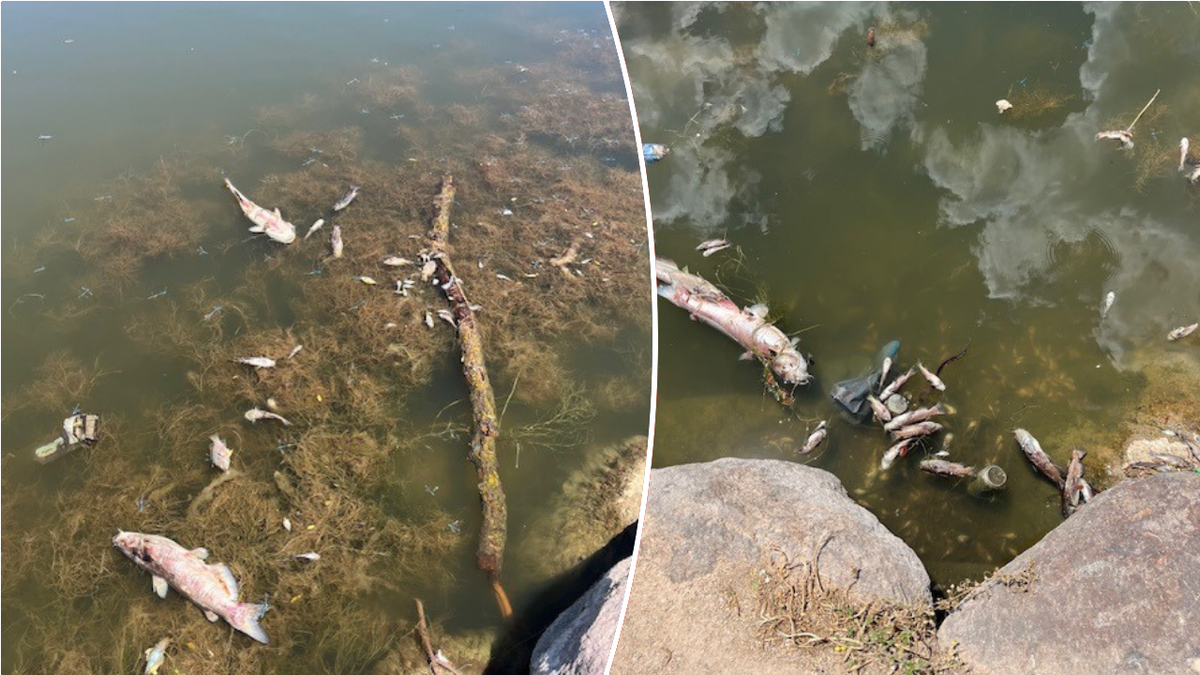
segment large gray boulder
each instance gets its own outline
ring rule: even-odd
[[[584,595],[554,621],[538,640],[531,659],[531,675],[602,675],[605,671],[620,624],[620,612],[627,586],[632,558],[626,558],[617,564]]]
[[[722,459],[708,463],[653,469],[633,587],[611,674],[752,672],[759,674],[844,671],[817,670],[827,665],[805,661],[815,656],[765,647],[758,635],[758,588],[766,562],[782,554],[795,563],[811,560],[820,543],[819,568],[823,584],[842,586],[861,599],[878,598],[906,604],[930,604],[929,577],[913,551],[852,500],[836,477],[819,469],[777,460]]]
[[[1123,481],[1102,494],[1001,570],[1001,578],[1022,578],[1025,583],[988,582],[946,619],[938,632],[943,647],[957,641],[959,655],[977,675],[1079,675],[1135,673],[1200,674],[1200,475],[1186,471]]]

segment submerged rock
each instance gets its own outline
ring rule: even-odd
[[[620,626],[620,613],[630,573],[632,558],[627,558],[618,563],[583,596],[553,622],[539,639],[533,653],[530,671],[532,675],[590,675],[604,673]]]
[[[796,565],[817,557],[821,580],[827,587],[840,586],[857,600],[880,599],[907,605],[928,606],[931,602],[930,579],[915,553],[881,524],[876,517],[850,499],[838,479],[826,471],[783,461],[725,459],[653,470],[634,582],[612,670],[613,675],[640,673],[754,672],[763,674],[817,672],[816,656],[765,647],[756,632],[759,622],[758,593],[767,560],[782,555]]]
[[[1192,673],[1200,661],[1200,555],[1200,474],[1177,472],[1124,481],[1105,492],[1003,568],[946,618],[938,633],[941,643],[958,642],[957,655],[978,675],[1001,674]],[[1004,583],[1019,576],[1025,577],[1021,584]]]

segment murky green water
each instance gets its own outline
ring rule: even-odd
[[[421,659],[411,633],[414,597],[422,598],[448,656],[479,669],[503,636],[492,663],[517,672],[528,635],[511,635],[474,560],[480,518],[475,473],[467,459],[471,417],[452,330],[435,317],[446,300],[419,280],[407,298],[393,293],[394,280],[418,276],[414,268],[385,269],[383,255],[417,256],[442,173],[453,172],[459,185],[451,244],[457,270],[479,311],[502,427],[499,470],[508,496],[509,545],[502,580],[523,625],[578,555],[590,553],[566,532],[538,530],[554,509],[588,507],[561,486],[608,447],[647,430],[650,372],[649,259],[642,197],[627,101],[603,5],[315,4],[28,4],[3,6],[3,107],[3,672],[133,672],[144,650],[165,635],[174,637],[166,672],[397,672]],[[109,543],[118,528],[163,534],[231,564],[246,600],[271,599],[264,625],[273,645],[259,648],[221,623],[212,627],[184,599],[152,597],[150,582]],[[221,177],[267,208],[279,207],[301,236],[319,216],[328,223],[310,239],[284,247],[251,234]],[[43,466],[31,457],[76,407],[102,415],[103,441]],[[218,472],[208,465],[208,435],[229,440],[239,477],[202,494]],[[271,398],[296,425],[248,424],[241,413]],[[229,359],[266,354],[278,367],[255,375]],[[335,216],[329,208],[351,182],[364,186],[358,200]],[[330,259],[332,226],[342,227],[346,257]],[[574,246],[578,255],[559,270],[550,261]],[[322,554],[312,565],[291,557],[308,550]]]
[[[1027,548],[1061,520],[1056,490],[1027,466],[1010,434],[1018,426],[1029,429],[1061,464],[1076,444],[1092,451],[1087,470],[1100,482],[1122,441],[1144,380],[1140,370],[1165,354],[1196,354],[1196,342],[1167,345],[1166,332],[1200,318],[1200,193],[1177,173],[1179,138],[1200,136],[1200,48],[1192,37],[1200,18],[1188,5],[966,5],[825,4],[668,6],[629,3],[615,7],[644,140],[671,145],[670,157],[648,167],[657,252],[722,285],[738,303],[767,301],[783,330],[800,335],[802,351],[814,354],[816,383],[796,392],[795,417],[765,396],[757,368],[737,360],[738,347],[661,299],[659,389],[654,459],[656,467],[733,455],[807,461],[795,452],[817,419],[830,419],[830,437],[810,463],[838,474],[850,492],[917,551],[938,583],[976,576]],[[900,366],[922,361],[931,368],[969,344],[967,356],[945,368],[946,400],[959,411],[947,423],[955,438],[948,458],[971,465],[998,464],[1009,473],[1008,491],[988,500],[970,497],[962,483],[921,474],[912,455],[884,473],[877,467],[889,441],[876,427],[856,427],[840,417],[826,395],[835,382],[864,373],[880,347],[893,338],[901,341]],[[1163,93],[1136,126],[1133,152],[1093,141],[1097,131],[1125,127],[1159,87]],[[727,237],[737,247],[704,259],[693,247],[711,237]],[[1098,307],[1109,290],[1117,300],[1103,321]],[[993,102],[1004,97],[1016,106],[1002,117]],[[866,33],[876,26],[877,47],[867,48]]]

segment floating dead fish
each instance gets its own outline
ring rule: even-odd
[[[399,295],[407,297],[411,288],[415,287],[415,281],[408,279],[403,280],[396,280],[396,286],[395,293]]]
[[[451,325],[457,327],[457,322],[453,314],[450,310],[444,309],[439,309],[437,314],[439,318],[445,321]]]
[[[515,282],[515,280],[508,276],[500,273],[496,273],[496,278],[504,281]]]
[[[1178,170],[1183,172],[1188,163],[1189,145],[1189,140],[1187,137],[1183,137],[1180,142],[1180,160]]]
[[[1007,111],[1013,108],[1013,105],[1006,99],[1003,99],[996,101],[995,105],[996,105],[1000,114],[1002,114]]]
[[[910,368],[904,373],[900,375],[889,385],[881,392],[878,398],[882,401],[886,402],[891,396],[899,391],[899,390],[916,372],[914,368]]]
[[[314,562],[320,559],[320,555],[315,552],[305,552],[307,553],[298,554],[293,557],[299,559],[303,559],[312,562]]]
[[[165,599],[169,587],[173,587],[181,594],[200,607],[211,622],[221,618],[237,630],[264,644],[270,641],[258,621],[268,609],[266,604],[243,603],[238,601],[238,585],[228,565],[205,564],[208,551],[200,547],[190,551],[166,537],[121,531],[113,539],[113,545],[138,566],[151,574],[155,592]]]
[[[437,269],[437,265],[436,261],[431,259],[423,263],[421,271],[421,281],[426,282],[433,276]]]
[[[1061,492],[1061,497],[1063,516],[1068,517],[1073,514],[1083,500],[1084,471],[1082,460],[1087,453],[1081,449],[1075,448],[1072,452],[1072,456],[1068,465]]]
[[[237,200],[245,216],[255,224],[249,230],[250,232],[263,233],[273,240],[285,244],[291,244],[296,237],[295,226],[283,219],[278,208],[273,211],[269,211],[250,200],[236,188],[229,180],[225,179],[225,185],[233,194]]]
[[[901,427],[890,433],[893,440],[897,440],[910,439],[918,437],[931,435],[939,431],[944,427],[941,424],[930,421],[921,422]]]
[[[897,459],[907,453],[907,448],[911,441],[907,440],[903,440],[890,447],[885,453],[881,461],[881,469],[888,470]]]
[[[432,314],[427,310],[425,314],[424,322],[427,328],[433,328],[434,322]]]
[[[1124,149],[1128,150],[1134,147],[1131,130],[1110,130],[1108,131],[1102,131],[1096,134],[1095,140],[1110,139],[1119,141]]]
[[[1049,479],[1061,490],[1065,482],[1063,471],[1055,465],[1041,447],[1039,442],[1026,430],[1019,428],[1013,431],[1016,440],[1027,458],[1036,469]]]
[[[284,517],[282,521],[282,525],[285,530],[290,533],[292,530],[292,523],[288,517]]]
[[[870,27],[867,33],[867,41],[868,47],[873,48],[876,43],[876,30],[874,27]]]
[[[245,419],[253,423],[264,420],[270,419],[277,420],[286,426],[290,426],[293,424],[278,414],[263,410],[256,407],[247,411],[244,415]]]
[[[721,239],[706,240],[697,246],[695,250],[702,252],[703,257],[708,257],[719,251],[729,248],[732,245],[727,240]]]
[[[218,435],[214,434],[210,436],[210,458],[212,465],[218,468],[222,471],[228,471],[230,468],[230,464],[232,453],[224,442]]]
[[[383,265],[391,267],[398,267],[408,265],[413,265],[413,262],[409,259],[397,256],[389,256],[382,261]]]
[[[332,228],[331,237],[331,241],[332,253],[334,258],[341,258],[343,255],[344,244],[343,244],[341,228],[336,225]]]
[[[165,660],[165,656],[166,650],[171,641],[170,638],[163,638],[154,646],[145,650],[144,654],[147,662],[144,671],[144,675],[156,675]]]
[[[876,418],[880,421],[885,423],[890,421],[892,418],[892,414],[888,409],[881,401],[870,394],[867,395],[867,400],[871,407]]]
[[[351,184],[347,192],[334,204],[333,209],[336,212],[342,210],[355,200],[361,188],[358,186]]]
[[[306,240],[313,234],[317,231],[322,228],[325,223],[325,219],[317,219],[314,223],[305,234],[304,239]]]
[[[1175,341],[1181,339],[1190,335],[1200,327],[1200,323],[1193,323],[1193,324],[1176,328],[1169,333],[1167,337],[1168,341]]]
[[[882,363],[881,374],[879,382],[879,387],[883,387],[886,381],[886,378],[893,364],[893,361],[891,357],[885,357]]]
[[[800,454],[809,454],[819,446],[827,436],[826,425],[826,421],[821,421],[812,434],[810,434],[804,445],[800,450]]]
[[[366,285],[377,285],[377,282],[372,278],[368,276],[356,276],[352,278]]]
[[[233,359],[234,362],[245,365],[251,366],[257,369],[272,368],[276,366],[276,361],[270,358],[260,356],[258,357],[241,357]]]
[[[939,377],[927,369],[918,361],[917,367],[931,386],[940,391],[944,392],[946,389],[945,384],[941,381]]]
[[[295,356],[303,349],[303,345],[296,345],[289,353],[286,358],[286,359],[290,360]]]
[[[1110,291],[1106,295],[1101,306],[1101,318],[1104,319],[1115,301],[1115,292]]]
[[[893,417],[890,422],[884,425],[884,430],[889,432],[894,431],[903,427],[925,421],[935,416],[945,414],[947,411],[941,407],[940,403],[932,407],[918,409]]]
[[[975,468],[961,464],[938,459],[928,459],[920,462],[919,468],[925,472],[937,475],[949,477],[969,477],[975,475]]]

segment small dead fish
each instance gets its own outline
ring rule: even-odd
[[[366,285],[377,285],[377,282],[372,278],[368,276],[356,276],[352,278]]]
[[[394,292],[399,295],[407,297],[409,293],[409,290],[415,286],[415,281],[408,279],[396,281],[396,288]]]
[[[1178,170],[1183,171],[1187,163],[1189,148],[1189,140],[1187,137],[1183,137],[1180,142],[1180,160]]]
[[[153,647],[145,650],[146,664],[144,671],[144,675],[156,675],[165,660],[165,652],[171,641],[170,638],[163,638]]]
[[[885,384],[887,376],[893,364],[893,361],[891,357],[885,357],[883,361],[879,385],[882,388]]]
[[[1018,428],[1013,431],[1014,436],[1026,457],[1035,468],[1061,489],[1065,482],[1062,469],[1055,465],[1050,458],[1041,447],[1039,442],[1026,429]]]
[[[433,328],[434,323],[432,314],[427,310],[425,313],[425,317],[424,322],[427,328]]]
[[[695,250],[702,252],[703,257],[708,257],[731,246],[729,241],[722,239],[706,240],[697,246]]]
[[[347,192],[334,204],[333,209],[335,212],[346,208],[357,196],[361,187],[351,184]]]
[[[312,562],[314,562],[320,559],[320,555],[315,552],[305,552],[307,553],[298,554],[293,557],[299,559],[303,559]]]
[[[264,420],[271,419],[278,420],[286,426],[290,426],[293,424],[278,414],[263,410],[255,407],[245,413],[244,418],[252,423]]]
[[[936,389],[944,392],[946,389],[945,384],[933,373],[926,368],[919,362],[918,362],[917,366],[930,385]]]
[[[891,421],[883,426],[885,430],[890,432],[901,428],[910,425],[925,421],[937,415],[945,414],[947,411],[941,407],[940,403],[932,407],[918,409],[893,417]]]
[[[926,421],[899,428],[891,433],[892,439],[897,440],[909,439],[921,436],[931,435],[942,429],[942,425],[931,421]]]
[[[1110,291],[1106,295],[1101,306],[1101,318],[1104,319],[1115,301],[1115,292]]]
[[[1124,149],[1132,149],[1134,145],[1131,132],[1127,130],[1110,130],[1108,131],[1102,131],[1096,134],[1095,140],[1110,139],[1119,141]]]
[[[290,533],[292,530],[292,524],[289,518],[284,517],[282,521],[282,525],[286,531]]]
[[[881,401],[870,394],[868,394],[867,399],[873,411],[876,418],[880,421],[886,423],[892,419],[892,415],[885,405]]]
[[[435,260],[428,260],[423,265],[421,271],[421,278],[422,282],[428,281],[435,273],[437,268],[437,264]]]
[[[453,326],[457,327],[457,323],[453,313],[449,310],[445,309],[439,309],[438,312],[438,317]]]
[[[1000,114],[1012,109],[1013,105],[1006,99],[1002,99],[995,102]]]
[[[887,387],[881,392],[878,398],[882,401],[887,401],[887,399],[898,391],[915,373],[915,369],[911,368],[903,374],[899,376]]]
[[[334,258],[342,258],[344,246],[340,226],[335,225],[332,229],[331,236],[331,243],[333,255]]]
[[[901,456],[905,453],[908,446],[911,441],[907,440],[903,440],[890,447],[885,453],[881,461],[881,469],[886,470],[890,468],[897,458]]]
[[[253,367],[257,369],[272,368],[276,365],[276,361],[267,357],[241,357],[234,359],[234,362]]]
[[[218,468],[222,471],[228,471],[230,468],[230,464],[232,453],[224,442],[218,435],[214,434],[209,437],[211,442],[210,449],[210,458],[212,465]]]
[[[286,359],[290,360],[295,356],[303,349],[303,345],[296,345],[289,353]]]
[[[969,477],[975,475],[975,468],[958,463],[937,459],[928,459],[920,462],[919,468],[923,471],[937,475],[952,477]]]
[[[382,261],[383,265],[391,267],[397,267],[414,264],[411,260],[397,256],[389,256]]]
[[[826,425],[826,421],[821,421],[812,434],[810,434],[804,445],[800,450],[800,454],[808,454],[815,450],[827,436]]]
[[[317,219],[314,223],[305,234],[304,239],[307,240],[310,236],[323,227],[325,223],[325,219]]]
[[[1190,335],[1200,327],[1200,323],[1194,323],[1190,325],[1177,328],[1170,332],[1167,337],[1168,341],[1175,341],[1181,339]]]

